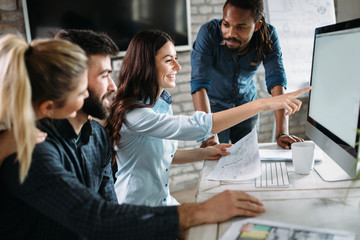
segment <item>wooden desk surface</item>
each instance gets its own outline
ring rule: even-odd
[[[260,219],[276,221],[313,227],[327,228],[339,230],[343,230],[355,232],[360,240],[360,181],[351,186],[352,181],[330,182],[325,182],[321,178],[314,170],[308,175],[300,175],[295,173],[291,162],[286,163],[288,170],[290,185],[289,187],[273,188],[255,188],[255,180],[234,183],[218,181],[210,181],[206,179],[208,175],[216,165],[218,161],[205,161],[204,166],[202,170],[196,195],[197,202],[201,202],[227,189],[236,190],[242,190],[253,195],[263,201],[267,212],[257,217]],[[230,226],[233,221],[244,219],[245,218],[238,217],[220,224],[208,224],[195,227],[190,229],[188,239],[205,240],[215,240],[220,238]],[[259,144],[259,148],[272,149],[277,148],[275,143]]]

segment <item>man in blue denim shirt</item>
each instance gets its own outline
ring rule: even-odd
[[[257,91],[253,77],[262,62],[264,66],[267,90],[273,96],[283,94],[287,82],[282,61],[282,55],[277,34],[273,26],[265,23],[264,10],[262,0],[227,0],[223,9],[223,19],[215,19],[203,25],[200,29],[191,54],[191,91],[195,110],[210,112],[216,112],[231,108],[257,99]],[[295,136],[288,134],[288,128],[284,110],[275,110],[276,122],[276,138],[278,145],[284,148],[290,148],[291,143],[304,140]],[[258,116],[254,117],[218,134],[220,142],[224,143],[230,140],[233,144],[250,132],[256,123]],[[204,146],[216,143],[219,140],[209,138],[203,145]]]

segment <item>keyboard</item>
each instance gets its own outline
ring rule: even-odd
[[[262,172],[260,176],[256,178],[255,185],[255,187],[263,188],[266,187],[285,187],[289,186],[289,179],[287,170],[286,165],[284,161],[262,161],[261,164],[261,172]]]

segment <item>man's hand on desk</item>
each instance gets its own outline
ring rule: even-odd
[[[236,216],[241,216],[254,217],[266,211],[264,207],[263,208],[263,203],[256,198],[242,191],[233,191],[228,190],[216,195],[205,202],[192,204],[183,204],[178,206],[179,220],[179,229],[184,230],[194,226],[206,223],[213,223],[222,222],[230,219]]]
[[[291,149],[291,144],[295,142],[302,142],[305,140],[301,138],[294,135],[291,135],[282,133],[276,136],[276,140],[278,145],[279,146],[285,149]]]

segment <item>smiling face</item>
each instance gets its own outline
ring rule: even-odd
[[[176,51],[174,45],[171,41],[169,41],[161,47],[155,57],[155,62],[157,71],[159,87],[160,87],[160,95],[164,88],[174,88],[176,85],[176,77],[177,71],[181,69],[181,67],[177,61],[177,56]]]
[[[229,49],[236,50],[239,52],[243,51],[248,46],[255,31],[259,29],[261,25],[261,21],[255,22],[254,16],[252,14],[251,10],[247,9],[243,9],[235,7],[230,4],[227,4],[223,12],[223,18],[222,22],[221,27],[222,34],[226,45]]]
[[[89,97],[85,101],[82,110],[87,114],[100,119],[104,119],[108,113],[108,109],[110,105],[110,98],[113,92],[117,91],[117,88],[113,80],[110,75],[112,71],[111,60],[109,55],[105,55],[97,54],[89,57],[88,82]]]

